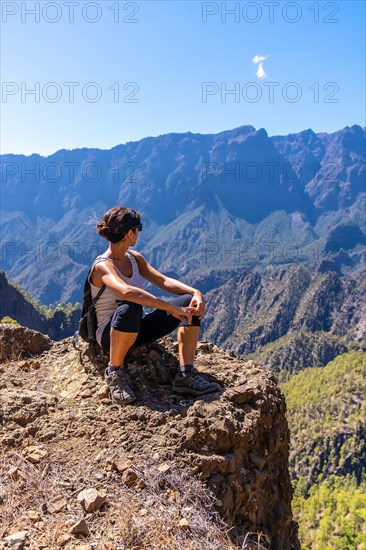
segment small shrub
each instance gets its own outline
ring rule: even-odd
[[[12,324],[20,326],[20,324],[15,320],[8,316],[4,316],[0,322],[5,324]]]

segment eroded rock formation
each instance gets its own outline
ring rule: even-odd
[[[6,453],[16,450],[26,458],[35,457],[33,463],[55,462],[72,464],[93,461],[100,470],[127,458],[137,465],[145,457],[156,456],[160,462],[188,469],[214,493],[218,500],[217,509],[228,525],[237,527],[238,532],[262,532],[267,542],[267,548],[282,550],[299,549],[296,526],[292,520],[291,507],[292,493],[288,469],[289,437],[284,398],[273,375],[252,362],[248,362],[207,342],[199,342],[195,362],[198,368],[221,383],[222,392],[195,399],[182,397],[171,392],[171,383],[178,366],[177,342],[166,336],[153,344],[130,349],[125,362],[132,385],[138,396],[137,404],[121,407],[111,402],[101,374],[108,358],[101,350],[79,342],[79,350],[75,349],[70,338],[45,347],[41,340],[38,352],[32,347],[32,356],[20,360],[9,354],[3,360],[0,369],[2,420],[1,443]],[[24,345],[36,339],[34,331],[6,325],[0,328],[0,345],[5,339]]]

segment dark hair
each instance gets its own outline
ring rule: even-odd
[[[112,243],[116,243],[123,239],[129,230],[140,223],[141,216],[139,212],[133,209],[121,206],[117,206],[110,209],[106,212],[102,218],[96,225],[97,233]]]

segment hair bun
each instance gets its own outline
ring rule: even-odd
[[[96,229],[98,234],[103,237],[107,237],[109,232],[108,229],[108,228],[104,220],[100,220],[96,225]]]
[[[138,211],[122,206],[118,206],[110,209],[105,213],[103,217],[96,225],[96,230],[99,235],[107,239],[109,242],[116,243],[123,239],[125,234],[128,230],[128,228],[138,224],[141,216]]]

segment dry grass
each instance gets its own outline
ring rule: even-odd
[[[96,464],[82,464],[77,470],[69,466],[49,462],[45,465],[32,465],[15,451],[0,454],[0,495],[2,502],[0,509],[0,541],[9,534],[24,530],[28,531],[27,548],[51,550],[56,548],[75,549],[80,548],[102,550],[146,550],[150,549],[173,550],[217,550],[255,547],[242,544],[234,544],[229,536],[229,530],[215,510],[216,501],[214,496],[196,479],[172,465],[168,473],[162,474],[157,469],[159,464],[152,462],[132,466],[137,478],[132,487],[127,487],[120,474],[107,467],[102,481],[98,481],[95,476],[96,470],[101,473]],[[77,500],[77,495],[84,487],[95,487],[107,494],[107,503],[97,512],[86,514]],[[68,530],[71,524],[84,517],[91,532],[87,538],[69,535]],[[47,506],[55,497],[64,497],[67,503],[65,509],[57,513],[49,513]],[[186,517],[189,526],[179,527],[179,521]]]

